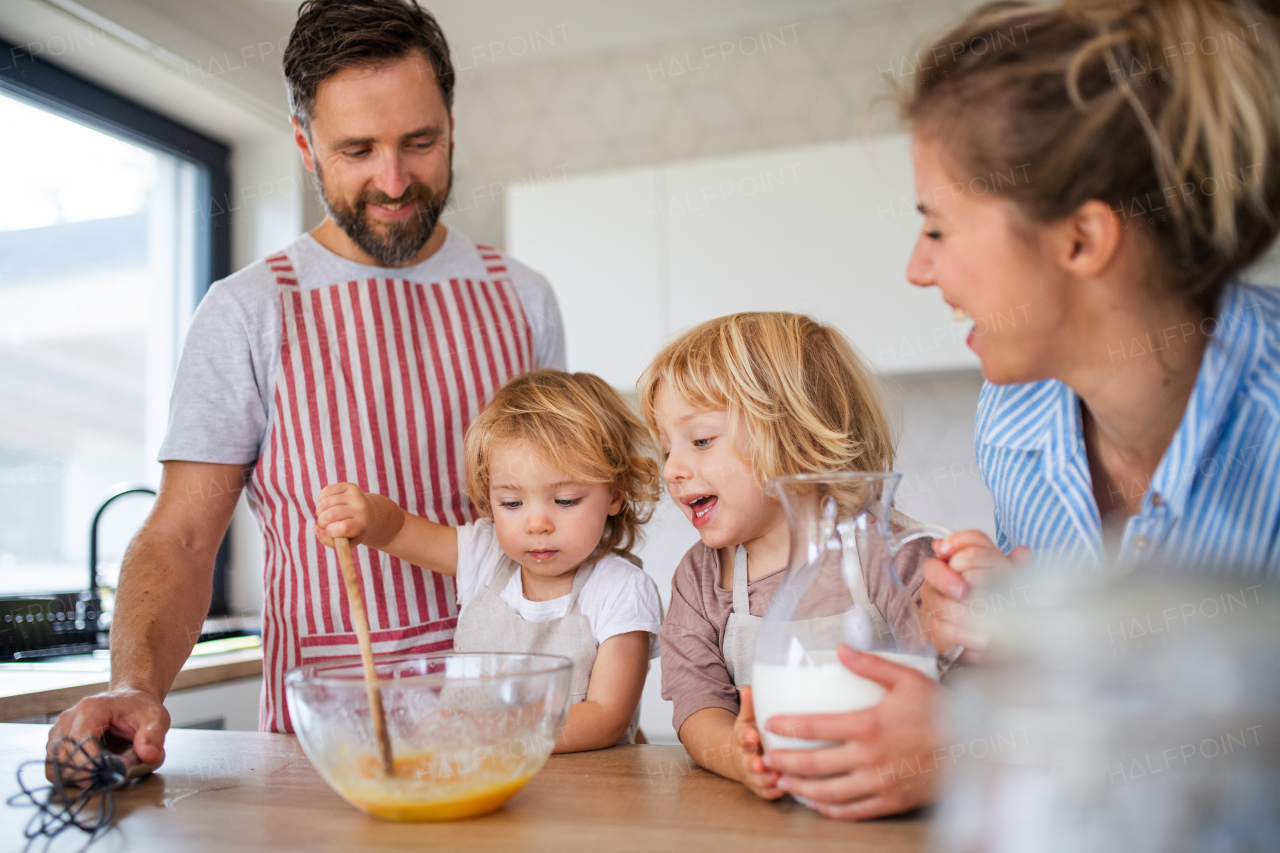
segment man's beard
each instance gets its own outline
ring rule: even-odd
[[[414,259],[424,244],[429,240],[444,209],[451,190],[452,169],[443,192],[435,196],[425,184],[413,181],[398,199],[376,190],[363,191],[349,204],[333,199],[328,195],[318,162],[314,174],[320,198],[328,214],[357,246],[383,266],[399,267]],[[367,210],[369,203],[384,205],[414,202],[415,214],[403,220],[374,225]]]

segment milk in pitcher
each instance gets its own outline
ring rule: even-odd
[[[882,699],[886,691],[880,684],[850,672],[838,659],[834,650],[808,652],[802,662],[754,664],[752,686],[755,717],[766,749],[810,749],[834,745],[830,742],[782,736],[766,730],[765,724],[770,717],[783,714],[840,713],[872,707]],[[936,657],[887,651],[870,652],[895,663],[914,668],[935,680],[939,678]]]

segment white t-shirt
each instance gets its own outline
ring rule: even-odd
[[[281,301],[275,275],[262,259],[213,284],[194,315],[181,356],[172,392],[168,428],[157,459],[248,465],[259,458],[267,437],[268,421],[278,375],[282,341]],[[450,228],[440,249],[424,262],[410,267],[394,269],[367,266],[343,258],[326,249],[309,234],[303,234],[285,249],[303,291],[327,287],[335,283],[372,278],[395,278],[428,283],[468,278],[491,279],[473,241],[460,231]],[[503,259],[529,325],[538,367],[566,368],[562,319],[554,293],[544,277],[504,254]]]
[[[597,646],[610,637],[634,631],[650,632],[650,658],[658,658],[659,651],[657,635],[662,621],[661,602],[656,584],[644,571],[620,556],[611,554],[600,559],[579,593],[579,607],[587,619]],[[456,578],[459,612],[463,610],[481,588],[490,583],[506,556],[498,541],[493,519],[483,518],[475,522],[458,528],[458,557]],[[547,601],[530,601],[524,597],[521,573],[516,571],[500,593],[500,598],[528,622],[539,622],[562,617],[568,612],[570,594]]]

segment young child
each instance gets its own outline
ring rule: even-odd
[[[468,494],[484,518],[456,529],[407,513],[386,497],[365,493],[351,483],[331,484],[318,494],[316,534],[327,547],[339,535],[441,574],[456,576],[460,613],[454,640],[456,651],[537,652],[563,655],[574,660],[572,707],[555,752],[587,751],[633,740],[638,724],[638,706],[650,659],[656,656],[662,606],[655,582],[631,561],[630,551],[658,496],[658,470],[645,429],[617,392],[595,375],[544,370],[516,377],[503,387],[467,431],[465,457]]]
[[[764,768],[759,731],[748,706],[756,633],[789,559],[789,530],[780,502],[763,494],[767,480],[785,474],[891,470],[894,448],[879,386],[840,332],[800,314],[748,313],[718,318],[692,329],[665,347],[647,368],[639,384],[642,413],[664,452],[663,474],[669,493],[701,535],[675,571],[669,612],[661,630],[662,696],[674,702],[674,725],[691,758],[710,771],[741,781],[762,798],[781,798],[777,773]],[[921,582],[919,567],[929,555],[927,542],[918,539],[903,575],[912,592]]]

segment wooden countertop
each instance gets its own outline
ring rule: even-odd
[[[454,823],[428,824],[391,823],[368,817],[339,798],[315,772],[293,736],[174,729],[167,740],[168,761],[158,772],[116,796],[117,827],[91,845],[90,852],[169,853],[235,850],[239,853],[410,850],[622,851],[719,850],[747,853],[752,851],[917,853],[927,847],[928,819],[918,816],[854,824],[826,819],[788,798],[773,804],[758,799],[742,786],[696,768],[680,746],[643,745],[552,757],[540,773],[502,809],[490,815]],[[15,769],[22,760],[43,757],[48,726],[4,724],[0,726],[0,804],[16,791]],[[21,849],[23,828],[33,809],[0,805],[0,849]],[[84,846],[84,834],[70,829],[49,850],[79,850]]]
[[[61,659],[55,662],[0,663],[0,721],[22,719],[42,714],[60,713],[85,697],[104,690],[108,687],[109,667],[106,661],[86,655],[83,660]],[[189,657],[170,690],[179,690],[210,685],[250,677],[262,677],[262,648],[249,649]]]

